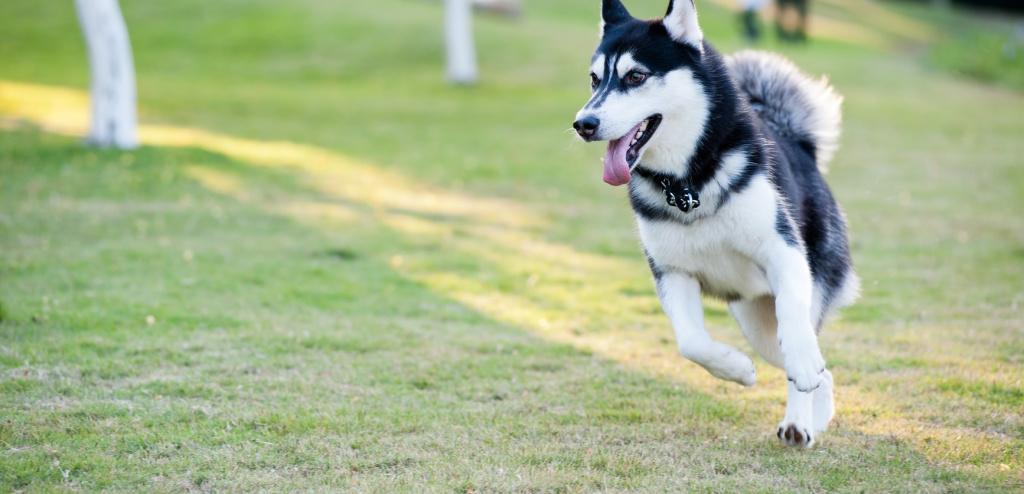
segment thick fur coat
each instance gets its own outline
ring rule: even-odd
[[[855,300],[859,285],[851,263],[844,217],[822,174],[839,147],[841,98],[825,80],[809,78],[783,57],[749,50],[724,58],[704,39],[692,1],[673,0],[663,20],[634,20],[619,0],[604,0],[602,15],[602,40],[591,61],[592,97],[577,115],[574,126],[585,141],[609,140],[604,176],[609,185],[627,185],[641,240],[665,311],[675,331],[680,352],[718,377],[751,386],[757,379],[750,357],[710,337],[704,327],[701,294],[725,299],[748,340],[767,361],[785,370],[790,381],[786,414],[776,431],[781,441],[792,446],[809,447],[833,418],[832,380],[816,337],[829,314]]]

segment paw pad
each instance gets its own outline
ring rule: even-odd
[[[780,426],[777,430],[777,436],[782,443],[791,447],[798,447],[805,448],[810,447],[813,443],[813,437],[807,429],[801,428],[792,423],[788,425]]]

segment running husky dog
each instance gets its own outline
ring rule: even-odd
[[[851,264],[844,218],[821,174],[838,146],[841,99],[826,82],[808,78],[784,57],[749,51],[723,58],[704,39],[693,0],[671,0],[665,18],[651,21],[633,19],[619,0],[603,0],[601,41],[590,66],[592,95],[572,125],[585,141],[610,140],[604,160],[604,181],[615,186],[629,183],[629,195],[661,303],[673,327],[680,353],[717,377],[750,386],[757,380],[751,359],[736,349],[712,339],[704,328],[701,293],[725,299],[751,345],[770,363],[785,370],[789,381],[786,413],[776,433],[789,446],[810,447],[818,434],[825,431],[833,415],[833,380],[819,349],[817,334],[828,314],[856,299],[859,284]]]

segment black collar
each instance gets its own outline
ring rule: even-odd
[[[667,204],[672,207],[676,207],[683,212],[687,213],[698,208],[701,205],[697,191],[693,188],[688,180],[679,179],[672,175],[660,173],[640,166],[637,166],[633,171],[638,175],[644,178],[651,180],[660,186],[665,194]]]

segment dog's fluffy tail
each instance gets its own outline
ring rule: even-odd
[[[813,145],[819,169],[824,173],[838,147],[841,123],[841,109],[842,97],[831,87],[826,78],[814,79],[803,73],[789,60],[774,54],[750,50],[745,50],[728,57],[726,61],[739,90],[749,98],[751,104],[775,131],[786,137],[807,142]]]

